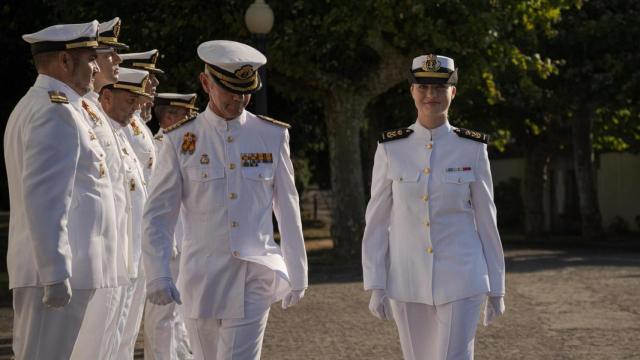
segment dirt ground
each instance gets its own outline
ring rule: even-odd
[[[559,249],[506,245],[505,250],[507,261],[507,313],[498,322],[487,328],[480,326],[476,340],[476,360],[546,359],[640,359],[640,252],[594,248],[586,249],[567,248]],[[394,324],[377,320],[367,312],[368,296],[363,290],[358,268],[338,268],[324,261],[321,254],[312,252],[310,274],[311,285],[302,304],[283,312],[278,304],[273,306],[265,338],[262,358],[266,360],[331,360],[336,359],[401,360],[401,353]],[[2,308],[0,312],[0,359],[8,359],[11,339],[11,308]]]

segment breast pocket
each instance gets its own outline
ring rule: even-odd
[[[273,164],[260,164],[255,167],[242,167],[242,174],[244,179],[255,181],[272,181],[274,176]]]
[[[404,204],[404,206],[410,206],[411,201],[404,201],[410,199],[414,199],[423,195],[424,190],[423,185],[419,182],[421,173],[419,169],[411,168],[391,168],[388,174],[388,179],[392,180],[392,191],[395,204]]]
[[[270,163],[265,164],[263,163],[253,167],[242,167],[243,187],[246,189],[245,196],[251,196],[252,200],[256,203],[262,206],[267,206],[272,203],[273,196],[274,165]]]
[[[224,178],[224,168],[220,165],[221,166],[201,165],[197,166],[190,166],[186,168],[187,180],[199,183],[204,183],[212,181],[218,179]]]
[[[183,186],[184,205],[193,213],[204,212],[208,212],[224,204],[226,184],[224,168],[220,165],[211,164],[205,165],[188,166],[184,169],[185,179]]]
[[[475,174],[471,171],[457,171],[455,172],[446,172],[444,178],[444,183],[455,184],[468,184],[475,181]]]
[[[445,172],[443,179],[444,200],[446,198],[446,203],[454,209],[466,209],[470,208],[470,185],[476,181],[475,174],[471,171],[453,171],[451,172]]]

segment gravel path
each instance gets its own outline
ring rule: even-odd
[[[480,327],[476,342],[476,360],[602,359],[640,359],[640,253],[593,249],[543,249],[507,247],[507,313],[496,324],[486,328]],[[311,285],[302,304],[283,312],[277,303],[272,309],[264,343],[262,358],[266,360],[331,360],[335,359],[400,360],[401,354],[394,323],[378,321],[367,312],[368,296],[363,290],[357,268],[338,268],[325,264],[311,253]],[[10,346],[11,308],[2,308],[0,312],[0,359],[7,359]]]

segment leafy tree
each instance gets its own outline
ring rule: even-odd
[[[640,35],[640,3],[632,0],[585,0],[582,5],[565,14],[559,28],[559,34],[549,46],[551,56],[563,60],[559,76],[554,79],[552,88],[554,95],[563,106],[558,106],[556,113],[571,127],[573,153],[582,222],[582,235],[587,239],[602,239],[603,231],[595,180],[595,149],[628,149],[640,139],[640,126],[637,108],[640,83],[640,72],[636,66],[640,61],[640,52],[637,46],[637,40]]]
[[[552,65],[545,59],[521,52],[508,35],[514,32],[527,32],[539,29],[550,31],[553,22],[557,20],[564,1],[440,1],[418,2],[406,0],[376,0],[367,2],[319,1],[270,2],[279,21],[271,37],[271,80],[279,90],[287,94],[318,99],[324,106],[324,120],[328,131],[334,201],[332,234],[337,248],[343,256],[355,257],[359,254],[364,215],[365,193],[362,172],[360,137],[365,111],[370,104],[405,79],[413,56],[432,52],[446,54],[456,59],[467,89],[478,90],[484,94],[484,101],[495,102],[501,98],[494,82],[494,70],[512,63],[519,68],[543,73],[552,71]],[[405,125],[415,119],[407,118]],[[464,99],[464,90],[458,97]]]

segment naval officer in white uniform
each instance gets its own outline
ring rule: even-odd
[[[96,56],[98,21],[84,24],[58,25],[22,37],[30,44],[38,74],[34,85],[16,106],[9,119],[4,138],[4,149],[11,205],[9,232],[8,265],[10,287],[13,291],[14,310],[13,349],[16,359],[69,359],[85,315],[88,302],[96,289],[118,286],[116,218],[112,184],[105,161],[105,153],[92,129],[84,119],[82,96],[90,91],[97,72]]]
[[[158,68],[156,64],[160,53],[156,49],[144,52],[123,54],[121,56],[123,61],[120,67],[135,69],[149,72],[149,80],[146,92],[151,96],[141,100],[140,109],[136,113],[126,130],[127,135],[134,150],[143,167],[146,183],[150,182],[151,175],[156,165],[156,155],[152,132],[146,124],[152,118],[151,114],[151,110],[159,83],[158,76],[165,73],[162,69]]]
[[[386,131],[382,134],[375,156],[370,200],[367,209],[362,258],[365,289],[372,292],[369,308],[374,315],[382,319],[395,319],[405,360],[458,360],[473,359],[474,338],[482,303],[486,300],[485,325],[504,312],[505,272],[503,253],[497,227],[491,175],[487,151],[488,136],[478,132],[452,127],[448,121],[448,109],[456,93],[457,71],[451,58],[433,55],[425,55],[414,58],[410,74],[411,92],[418,114],[417,122],[407,128]]]
[[[304,247],[298,199],[290,157],[288,125],[268,118],[256,116],[244,110],[252,94],[262,86],[256,69],[266,63],[266,58],[251,46],[231,41],[209,41],[198,46],[198,54],[205,64],[205,71],[200,74],[200,82],[210,98],[207,108],[195,118],[183,121],[165,130],[159,154],[159,162],[151,182],[150,195],[144,215],[144,258],[147,275],[149,300],[159,305],[184,299],[185,320],[196,359],[259,359],[270,305],[281,299],[284,308],[294,305],[303,297],[307,284],[307,261]],[[184,221],[184,234],[178,291],[173,284],[169,264],[175,224],[181,211]],[[273,239],[272,212],[277,216],[281,237],[281,246]]]
[[[166,305],[157,305],[147,300],[144,315],[144,346],[145,360],[185,360],[192,359],[191,349],[182,315],[182,307],[173,302]],[[189,117],[197,116],[198,109],[195,104],[198,94],[158,93],[154,100],[154,113],[160,127],[155,137],[157,146],[162,145],[163,135],[163,130]],[[179,274],[179,265],[182,249],[182,241],[184,233],[180,216],[175,228],[174,235],[173,253],[170,260],[170,266],[173,282],[177,281]]]
[[[143,210],[147,197],[147,188],[144,178],[143,165],[135,155],[134,150],[126,134],[126,130],[139,106],[141,99],[151,97],[145,91],[150,77],[148,72],[134,69],[121,68],[117,83],[105,85],[101,90],[100,97],[101,107],[109,120],[122,152],[126,154],[126,169],[125,180],[130,207],[130,216],[127,224],[128,246],[127,268],[129,269],[129,285],[123,288],[119,306],[119,318],[117,322],[116,333],[107,350],[108,359],[132,359],[134,355],[134,349],[142,318],[145,296],[145,284],[141,258],[142,216]]]
[[[114,134],[112,126],[99,102],[99,93],[104,86],[115,83],[118,79],[119,65],[121,61],[117,51],[128,49],[127,45],[118,40],[122,21],[117,17],[109,21],[100,23],[98,27],[98,39],[97,57],[96,61],[101,70],[96,76],[93,86],[93,90],[83,96],[82,106],[84,111],[84,117],[101,145],[105,153],[105,161],[112,184],[117,218],[117,224],[116,230],[118,242],[118,250],[117,257],[119,272],[119,278],[118,287],[97,289],[89,304],[71,360],[96,359],[94,360],[109,359],[106,354],[107,344],[115,338],[119,301],[123,288],[129,285],[129,276],[127,266],[128,246],[127,224],[130,212],[130,204],[125,175],[131,171],[127,167],[125,158],[136,155],[128,155],[122,151]]]

